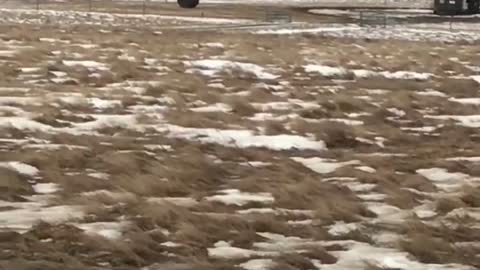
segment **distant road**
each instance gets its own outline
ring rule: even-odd
[[[386,6],[390,8],[431,8],[433,5],[433,0],[335,0],[266,0],[199,0],[203,3],[224,3],[270,5],[276,5],[318,7],[367,7],[384,7]],[[166,0],[169,2],[176,2],[176,0]],[[152,1],[161,1],[165,2],[165,0],[149,0]],[[143,1],[141,0],[132,0],[135,1]]]

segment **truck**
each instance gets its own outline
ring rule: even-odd
[[[463,15],[478,14],[480,11],[480,0],[434,0],[434,14],[441,15],[447,15],[451,16],[458,15]]]

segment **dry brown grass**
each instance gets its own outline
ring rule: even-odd
[[[227,125],[233,123],[238,122],[238,118],[234,115],[219,112],[217,113],[198,113],[187,111],[175,110],[171,110],[165,113],[165,117],[170,123],[184,127],[199,128],[208,128],[225,129]]]
[[[33,193],[33,189],[29,183],[27,178],[18,173],[8,169],[0,167],[0,188],[1,192],[0,199],[8,201],[24,201],[24,199],[20,196],[25,195],[29,195]]]
[[[456,198],[440,198],[436,203],[436,210],[440,213],[444,214],[448,213],[453,210],[458,208],[462,208],[466,206],[465,205],[460,199]]]
[[[400,241],[400,245],[403,249],[416,257],[420,262],[427,263],[437,263],[441,264],[456,263],[470,265],[476,267],[480,266],[480,261],[475,250],[458,246],[454,243],[468,241],[478,241],[477,230],[467,226],[459,225],[454,228],[450,228],[446,226],[442,225],[435,227],[428,226],[420,221],[412,221],[406,223],[406,231],[407,239]],[[461,222],[456,223],[461,225]]]
[[[244,117],[254,116],[253,115],[258,112],[247,100],[241,97],[231,97],[233,98],[229,98],[225,101],[232,107],[232,113]]]
[[[440,80],[436,89],[441,92],[448,93],[453,96],[459,97],[462,96],[468,97],[472,96],[476,96],[477,94],[478,83],[471,79],[453,79],[447,78],[449,79]]]
[[[456,97],[476,96],[473,81],[434,78],[426,82],[372,78],[341,82],[318,76],[309,79],[302,68],[306,60],[323,61],[328,65],[370,69],[376,67],[391,70],[414,70],[441,73],[448,69],[462,70],[428,54],[429,46],[393,41],[358,41],[338,39],[306,37],[262,36],[241,33],[185,32],[167,30],[159,37],[140,27],[128,30],[115,28],[111,35],[97,33],[95,27],[72,27],[71,33],[49,30],[44,26],[31,29],[1,27],[5,37],[18,38],[38,48],[20,57],[21,62],[6,64],[0,72],[14,87],[18,68],[28,62],[32,67],[45,65],[44,59],[59,60],[78,52],[88,59],[111,64],[114,73],[106,72],[95,78],[87,76],[92,72],[80,67],[67,67],[58,62],[41,71],[64,71],[79,81],[81,87],[43,85],[28,94],[80,92],[87,97],[106,97],[97,87],[126,80],[153,80],[162,82],[159,86],[148,87],[145,100],[123,89],[111,91],[114,98],[122,101],[122,106],[104,111],[122,115],[127,107],[135,105],[165,105],[172,109],[164,115],[169,123],[187,127],[255,130],[264,126],[266,134],[314,134],[316,139],[325,141],[330,150],[321,152],[309,151],[273,151],[266,149],[241,149],[168,138],[154,130],[142,134],[119,128],[103,128],[101,136],[38,133],[12,129],[1,129],[3,137],[48,139],[52,142],[88,146],[89,150],[22,150],[14,144],[6,144],[1,159],[23,161],[40,168],[43,182],[58,182],[62,188],[51,204],[83,205],[87,217],[77,222],[117,221],[122,218],[133,222],[121,239],[115,241],[86,235],[74,228],[41,224],[25,235],[0,236],[0,245],[11,264],[5,269],[66,269],[59,260],[73,269],[88,269],[106,262],[111,269],[134,270],[157,262],[157,269],[175,269],[176,262],[188,269],[211,270],[237,269],[242,260],[215,260],[208,258],[207,249],[219,241],[231,241],[233,247],[251,249],[254,243],[265,241],[257,232],[267,232],[316,240],[353,240],[371,243],[369,221],[374,215],[349,188],[321,181],[323,177],[289,159],[293,156],[318,156],[340,160],[360,159],[363,165],[377,168],[374,174],[363,173],[350,167],[339,169],[331,176],[353,176],[360,182],[377,184],[375,191],[387,194],[386,203],[407,210],[435,197],[401,190],[405,187],[427,192],[437,192],[433,183],[415,173],[418,168],[440,167],[479,176],[480,170],[470,163],[440,161],[445,157],[459,156],[459,149],[477,150],[475,129],[462,128],[450,123],[438,131],[440,137],[409,136],[399,129],[405,125],[418,127],[441,122],[424,118],[416,110],[430,108],[441,114],[476,114],[479,108],[450,103],[445,98],[419,96],[412,92],[433,88]],[[454,209],[480,206],[478,188],[464,189],[457,197],[441,199],[436,204],[439,215],[430,220],[444,219],[459,226],[436,228],[422,224],[386,225],[382,229],[406,235],[400,246],[423,262],[451,263],[456,262],[478,266],[478,258],[471,255],[477,250],[458,247],[453,243],[479,240],[475,219],[443,215]],[[283,95],[275,95],[276,88],[258,84],[259,80],[248,72],[234,70],[215,80],[202,75],[187,74],[182,61],[219,56],[231,57],[266,66],[271,64],[283,70],[281,80],[290,82]],[[336,122],[313,123],[300,119],[287,124],[291,131],[281,122],[255,122],[245,119],[259,112],[251,104],[286,100],[296,98],[321,104],[321,109],[292,109],[302,117],[311,119],[347,118],[349,113],[373,113],[357,118],[365,122],[364,126],[350,126]],[[38,113],[37,121],[56,127],[68,126],[59,120],[80,123],[94,120],[81,115],[94,110],[86,103],[75,105],[60,104],[59,108],[24,106],[26,110]],[[344,249],[339,245],[332,245],[326,249],[306,245],[300,253],[286,254],[274,259],[277,269],[312,269],[313,258],[329,265],[337,260],[327,251]],[[272,204],[250,203],[239,207],[205,200],[206,197],[228,188],[235,188],[245,192],[269,192],[276,198]],[[24,177],[0,170],[0,199],[20,200],[18,194],[32,195],[31,187]],[[102,45],[100,50],[77,49],[59,43],[60,57],[49,53],[53,45],[43,48],[36,39],[41,36],[63,37],[76,43],[87,41]],[[188,109],[198,99],[210,104],[224,102],[233,107],[232,113],[194,113]],[[361,222],[367,225],[346,235],[335,237],[328,234],[326,226],[338,221]],[[238,210],[263,207],[313,210],[315,215],[287,213],[277,214],[237,214]],[[162,201],[146,201],[150,197],[167,197],[192,197],[200,202],[193,206],[182,206]],[[143,57],[159,58],[159,64],[170,68],[166,76],[141,67]],[[388,106],[405,110],[408,124],[385,120],[395,115],[387,111]],[[170,144],[173,151],[153,150],[154,154],[143,152],[146,144]],[[386,138],[385,148],[356,141],[357,137],[373,140],[377,136]],[[218,40],[227,45],[225,50],[197,47],[208,40]],[[139,60],[134,63],[116,59],[121,50],[111,51],[105,49],[124,49]],[[363,88],[393,90],[387,94],[371,95],[372,100],[360,99],[358,95],[370,95]],[[408,157],[367,157],[358,153],[408,153]],[[87,176],[87,167],[110,174],[108,181]],[[237,164],[246,161],[272,162],[268,167],[258,167]],[[450,56],[463,53],[445,45],[439,45]],[[312,219],[312,224],[292,225],[287,222]],[[160,244],[167,241],[181,243],[181,247],[166,247]],[[221,82],[227,89],[207,87],[212,82]],[[226,93],[250,91],[248,96],[230,96]],[[154,123],[150,117],[139,116],[141,123]],[[162,97],[171,97],[175,104],[166,105]],[[337,89],[336,93],[329,92],[328,86],[345,86]],[[65,172],[81,172],[80,176],[66,176]],[[476,56],[465,53],[465,61]],[[27,256],[30,262],[14,259]],[[352,73],[341,79],[353,79]],[[109,191],[86,194],[101,189]],[[213,156],[223,161],[216,164]],[[142,44],[138,48],[127,43]],[[167,252],[177,256],[167,258]],[[60,109],[71,110],[70,115]],[[267,84],[281,85],[276,81]]]
[[[279,121],[266,121],[264,122],[263,123],[265,131],[264,129],[265,136],[266,135],[272,135],[287,134],[292,133],[286,128],[284,123]]]
[[[466,204],[469,207],[480,207],[480,188],[478,187],[465,187],[463,193],[460,198],[462,202]]]
[[[302,270],[315,269],[315,267],[312,262],[305,257],[300,254],[292,253],[288,253],[286,254],[282,254],[280,255],[278,260],[276,260],[276,265],[271,269],[276,270],[281,270],[286,269],[291,270],[289,269]]]
[[[314,134],[317,140],[321,140],[325,142],[327,147],[331,149],[338,148],[354,148],[360,144],[356,139],[357,136],[356,131],[353,127],[343,123],[330,121],[318,122],[309,122],[302,119],[296,119],[290,126],[292,130],[297,132],[301,134]]]

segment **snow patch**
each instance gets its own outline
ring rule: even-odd
[[[326,174],[334,172],[337,169],[346,166],[352,165],[356,165],[360,164],[360,161],[356,160],[349,161],[345,162],[336,162],[335,160],[316,157],[311,158],[293,157],[292,159],[295,161],[300,163],[306,167],[320,174]]]
[[[253,75],[259,79],[268,80],[272,80],[278,78],[279,76],[266,72],[264,68],[258,65],[250,63],[236,62],[227,60],[211,59],[204,59],[206,60],[186,61],[183,63],[188,67],[195,68],[189,72],[199,71],[203,75],[215,77],[217,75],[222,72],[226,72],[232,74],[237,71]]]
[[[269,193],[256,193],[242,192],[238,190],[234,189],[224,190],[220,191],[221,195],[215,195],[210,197],[206,197],[206,201],[215,201],[223,203],[227,205],[234,205],[241,206],[246,204],[250,202],[269,203],[274,203],[274,197]]]
[[[264,135],[254,135],[253,131],[247,130],[224,130],[209,128],[191,128],[172,125],[166,125],[166,127],[159,128],[159,130],[163,130],[168,132],[168,136],[171,137],[199,141],[203,143],[215,143],[231,147],[247,148],[250,147],[263,147],[274,150],[288,150],[292,149],[307,150],[325,150],[326,148],[324,141],[315,141],[306,137],[295,135],[276,135],[272,136]]]
[[[35,176],[39,173],[38,169],[28,164],[20,162],[14,161],[10,161],[12,162],[0,162],[0,167],[1,167],[18,172],[20,174],[26,175],[31,177]]]

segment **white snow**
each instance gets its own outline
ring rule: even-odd
[[[10,161],[12,162],[0,162],[0,167],[1,167],[18,172],[18,173],[32,177],[37,175],[40,171],[38,169],[28,164],[20,162],[14,161]]]
[[[148,202],[159,203],[163,203],[167,202],[173,204],[185,207],[190,207],[195,206],[199,202],[193,198],[189,197],[161,197],[159,198],[153,197],[147,199]]]
[[[370,173],[375,173],[376,171],[377,170],[373,168],[368,166],[357,166],[359,167],[355,167],[355,169],[365,172]]]
[[[91,234],[97,234],[109,239],[119,239],[122,235],[122,230],[130,224],[131,223],[123,221],[121,222],[102,222],[90,223],[76,224],[77,227],[85,231],[86,233]]]
[[[479,128],[480,126],[480,115],[426,115],[425,118],[428,118],[442,120],[454,120],[459,122],[459,124],[468,127],[475,128]]]
[[[451,173],[446,170],[447,169],[439,168],[431,168],[429,169],[418,169],[416,172],[421,175],[430,180],[436,182],[455,181],[459,181],[463,180],[468,177],[470,177],[466,174],[460,173]]]
[[[193,108],[188,109],[194,112],[229,112],[233,109],[228,104],[220,103],[216,103],[211,105],[201,107]]]
[[[386,71],[377,71],[358,69],[354,69],[350,70],[342,67],[332,67],[323,65],[309,64],[304,66],[305,71],[309,73],[317,73],[321,75],[326,77],[345,76],[349,74],[353,74],[358,78],[383,77],[387,79],[410,80],[427,80],[434,76],[433,74],[429,73],[421,73],[409,71],[398,71],[394,72]]]
[[[106,109],[113,108],[117,106],[121,106],[122,104],[123,103],[119,100],[109,100],[98,98],[88,98],[87,101],[91,106],[97,109]]]
[[[466,181],[471,180],[469,175],[462,173],[453,173],[443,168],[430,168],[428,169],[418,169],[416,172],[434,183],[437,187],[447,191],[455,190],[456,188],[460,188]]]
[[[222,72],[226,72],[230,74],[234,74],[236,72],[241,72],[253,75],[259,79],[268,80],[272,80],[278,78],[278,76],[270,73],[266,72],[264,68],[258,65],[250,63],[238,62],[226,60],[214,59],[204,59],[206,60],[185,61],[184,64],[188,67],[195,68],[191,72],[198,71],[204,75],[209,76],[215,76]]]
[[[416,94],[422,96],[431,96],[441,97],[445,97],[449,96],[444,93],[436,90],[430,89],[428,89],[424,91],[419,91],[413,92]]]
[[[219,48],[223,49],[225,47],[223,43],[217,42],[210,42],[201,44],[203,46],[213,48]]]
[[[36,193],[45,194],[49,194],[54,193],[59,190],[59,185],[55,183],[38,183],[32,186],[33,188]]]
[[[480,98],[449,98],[449,101],[455,102],[463,104],[472,105],[480,105]]]
[[[98,179],[104,180],[108,180],[110,177],[111,176],[107,173],[99,172],[91,172],[93,173],[88,173],[87,176]]]
[[[252,147],[263,147],[275,150],[288,150],[292,149],[309,150],[322,150],[326,149],[325,143],[322,141],[315,141],[306,137],[294,135],[276,135],[272,136],[262,135],[255,135],[251,130],[224,130],[209,128],[190,128],[172,125],[167,125],[164,127],[157,128],[160,130],[167,131],[169,137],[179,138],[198,141],[205,143],[215,143],[227,146],[243,148]]]
[[[95,61],[87,60],[63,60],[62,63],[67,66],[71,67],[80,66],[87,68],[90,71],[108,71],[110,70],[107,64]]]
[[[250,250],[231,246],[230,243],[224,241],[220,241],[214,244],[214,248],[207,248],[208,256],[213,258],[220,259],[240,259],[247,258],[255,256],[268,256],[277,255],[277,252],[266,252]]]
[[[480,156],[475,156],[473,157],[455,157],[445,159],[448,161],[461,161],[476,162],[480,162]]]
[[[54,224],[68,221],[69,220],[83,217],[83,213],[79,207],[73,206],[55,206],[49,207],[42,203],[16,203],[15,205],[16,209],[4,211],[0,211],[0,227],[7,228],[15,231],[22,232],[29,229],[33,225],[41,220]]]
[[[302,164],[306,167],[320,174],[326,174],[334,172],[337,169],[346,166],[352,165],[356,165],[360,164],[360,161],[355,160],[344,162],[337,162],[334,160],[330,159],[326,159],[318,157],[307,158],[297,157],[292,157],[293,160]]]
[[[406,115],[405,111],[395,108],[387,108],[387,112],[388,111],[393,114],[397,116],[398,117],[402,117]]]
[[[246,204],[250,202],[269,203],[275,202],[273,196],[269,193],[261,192],[263,193],[258,193],[242,192],[238,190],[234,189],[229,189],[220,191],[221,195],[217,195],[206,197],[206,200],[211,201],[215,201],[223,203],[227,205],[234,205],[241,206]]]
[[[457,264],[447,264],[443,265],[435,264],[425,264],[412,260],[412,257],[406,252],[400,251],[395,249],[389,248],[374,247],[366,243],[351,241],[345,242],[348,246],[348,250],[344,251],[333,251],[332,254],[337,257],[338,261],[334,264],[328,265],[321,265],[321,270],[335,270],[358,269],[364,269],[366,261],[381,268],[390,269],[415,270],[472,270],[475,268]]]
[[[346,223],[342,221],[339,221],[334,224],[330,226],[329,227],[328,233],[334,236],[344,235],[356,230],[359,229],[359,225],[355,223]]]
[[[271,259],[253,259],[239,265],[240,267],[245,269],[248,270],[267,270],[271,268],[275,265],[274,261]]]

